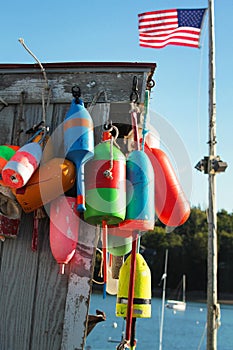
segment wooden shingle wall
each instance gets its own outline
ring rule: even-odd
[[[64,275],[58,274],[59,268],[52,255],[49,244],[49,216],[39,220],[39,235],[37,251],[33,252],[31,246],[33,227],[33,214],[26,214],[22,213],[18,237],[14,239],[8,239],[0,243],[0,350],[79,350],[84,349],[85,342],[88,310],[91,291],[91,284],[95,253],[99,237],[98,230],[94,227],[87,225],[81,225],[79,232],[79,242],[76,255],[71,265],[67,266]],[[110,108],[110,117],[113,122],[124,123],[128,119],[130,125],[129,110],[129,96],[131,92],[133,76],[138,77],[139,102],[143,102],[143,98],[147,83],[153,74],[155,68],[155,64],[92,64],[64,63],[60,64],[44,64],[50,89],[49,96],[42,75],[37,65],[0,65],[0,144],[16,144],[22,146],[28,138],[25,131],[41,121],[43,116],[42,93],[46,106],[46,123],[50,128],[52,134],[63,121],[72,99],[71,87],[77,85],[81,88],[82,98],[87,106],[91,104],[100,91],[105,91]],[[96,126],[95,143],[99,142],[98,136],[102,121],[101,113],[93,114],[99,109],[94,107],[92,117]],[[62,155],[62,133],[58,134],[60,139],[58,145],[54,147],[54,156]],[[100,94],[97,104],[105,102],[104,94]]]

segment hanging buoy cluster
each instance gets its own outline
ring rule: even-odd
[[[9,220],[16,219],[13,223],[4,223],[0,228],[0,240],[5,238],[5,228],[10,224],[15,225],[11,236],[17,236],[19,217],[18,206],[26,213],[34,212],[34,224],[32,249],[35,250],[38,237],[38,212],[46,204],[50,204],[50,245],[52,254],[58,265],[60,274],[64,274],[66,265],[70,263],[76,252],[81,217],[86,223],[101,227],[102,239],[103,277],[103,298],[108,293],[117,296],[116,307],[116,316],[126,318],[126,336],[124,343],[135,349],[135,323],[137,318],[151,317],[151,273],[146,261],[139,252],[141,234],[153,229],[157,218],[165,225],[175,227],[181,225],[188,219],[190,212],[189,204],[168,158],[148,132],[146,128],[148,115],[149,91],[145,93],[144,118],[141,133],[142,138],[140,143],[137,120],[139,111],[136,103],[138,98],[137,81],[134,76],[130,110],[133,141],[128,155],[124,155],[117,143],[118,130],[109,119],[103,126],[101,142],[94,147],[94,132],[93,121],[80,96],[81,94],[79,87],[72,87],[73,99],[62,126],[65,158],[54,157],[50,151],[49,156],[43,157],[44,144],[48,141],[47,128],[41,127],[23,147],[6,145],[0,146],[0,186],[7,188],[11,195],[2,192],[0,196],[2,207],[0,214]],[[118,267],[119,274],[113,274],[113,261],[122,261]],[[75,195],[69,195],[75,189]],[[129,254],[125,262],[124,257]]]
[[[109,256],[121,257],[131,252],[134,237],[139,237],[142,232],[153,230],[156,216],[167,226],[177,226],[183,224],[188,218],[190,209],[180,185],[166,156],[161,150],[154,148],[154,144],[150,144],[150,138],[145,138],[145,127],[142,131],[143,140],[141,145],[138,137],[136,99],[132,104],[131,117],[135,148],[125,157],[117,143],[118,129],[109,121],[103,126],[102,141],[94,147],[94,138],[93,121],[81,98],[79,88],[75,87],[71,90],[74,96],[63,123],[64,150],[65,158],[51,157],[42,161],[44,141],[48,139],[46,128],[42,128],[33,135],[23,147],[6,145],[0,146],[0,162],[1,184],[10,189],[15,200],[26,213],[34,212],[50,202],[50,242],[52,254],[61,267],[60,272],[64,274],[64,266],[73,258],[78,242],[78,231],[80,216],[89,224],[102,226],[102,238],[105,264]],[[63,195],[73,188],[76,189],[75,198]],[[135,82],[134,81],[134,96],[138,96]],[[107,268],[105,268],[105,280],[107,284]],[[145,264],[140,262],[140,266]],[[138,255],[137,259],[141,261]]]

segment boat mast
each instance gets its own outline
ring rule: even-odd
[[[167,267],[168,255],[168,251],[166,248],[165,258],[164,273],[162,277],[163,281],[163,288],[162,299],[161,316],[160,331],[159,346],[159,350],[162,350],[162,346],[163,330],[164,317],[165,301],[166,284],[167,272]]]
[[[186,277],[184,273],[183,278],[183,297],[182,301],[185,302],[186,300],[185,294],[186,292]]]

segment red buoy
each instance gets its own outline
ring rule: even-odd
[[[50,211],[50,245],[52,253],[55,259],[60,266],[60,273],[64,275],[64,270],[65,264],[68,264],[72,258],[74,256],[78,240],[78,236],[79,218],[78,214],[76,210],[76,198],[71,197],[67,197],[63,195],[51,202]]]
[[[155,208],[156,214],[161,222],[167,226],[176,227],[181,225],[185,223],[189,217],[190,213],[190,205],[183,190],[170,161],[166,154],[160,149],[154,148],[149,148],[146,144],[145,151],[149,157],[151,161],[154,170],[155,178]]]

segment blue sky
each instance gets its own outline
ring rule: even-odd
[[[141,48],[138,43],[138,13],[162,9],[177,8],[201,8],[208,7],[208,0],[159,0],[155,1],[127,0],[87,0],[80,2],[76,0],[42,0],[36,3],[26,0],[22,0],[13,4],[9,1],[1,4],[1,15],[0,30],[1,40],[0,63],[34,63],[33,59],[18,42],[18,38],[23,37],[25,42],[41,62],[57,62],[76,61],[93,62],[97,61],[130,62],[152,62],[158,64],[154,77],[156,84],[151,95],[150,107],[152,124],[160,131],[162,125],[167,126],[161,135],[161,146],[168,147],[172,157],[179,163],[179,156],[185,155],[185,160],[190,170],[185,173],[186,178],[182,177],[182,170],[179,171],[180,180],[191,201],[192,206],[200,205],[202,209],[206,209],[208,205],[208,177],[194,168],[197,162],[208,154],[208,32],[206,16],[202,32],[200,49],[196,49],[179,46],[168,46],[162,49]],[[233,16],[233,0],[215,0],[216,50],[217,140],[217,154],[229,164],[225,173],[217,175],[217,209],[225,209],[229,212],[233,212],[233,188],[232,184],[233,174],[232,166],[233,136],[232,110],[233,88],[233,41],[231,36],[232,30],[231,24]],[[182,144],[183,149],[180,155],[177,145],[178,138]]]

